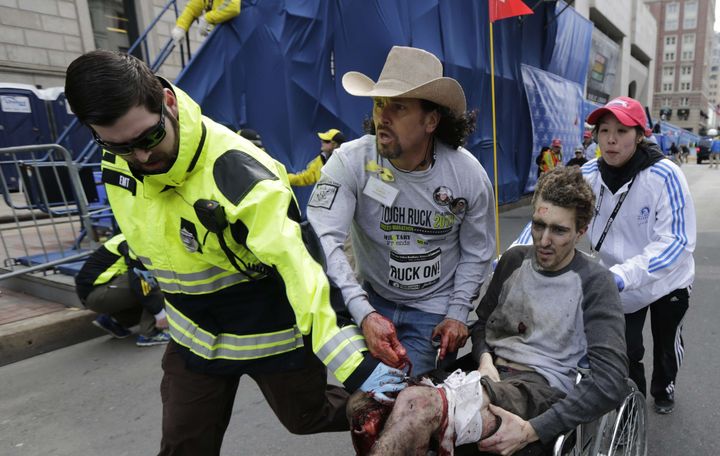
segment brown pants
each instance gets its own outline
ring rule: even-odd
[[[139,334],[146,336],[152,336],[155,332],[155,317],[142,306],[131,289],[127,274],[123,274],[102,285],[97,286],[88,296],[84,303],[88,309],[101,314],[108,314],[114,318],[123,326],[127,328],[139,324]],[[157,299],[163,300],[162,293],[157,290],[152,292],[158,294]]]
[[[208,456],[219,455],[223,437],[231,417],[235,396],[241,375],[227,376],[216,376],[192,372],[186,369],[185,363],[180,354],[177,343],[169,342],[162,363],[164,374],[161,385],[163,408],[162,438],[160,456],[180,455],[197,456]],[[267,374],[254,374],[250,375],[260,388],[266,400],[282,424],[293,434],[310,434],[324,432],[348,431],[349,427],[345,413],[348,394],[343,388],[327,384],[326,368],[314,355],[310,349],[306,349],[306,367],[295,371]]]

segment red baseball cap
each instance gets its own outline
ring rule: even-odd
[[[591,112],[587,119],[587,124],[596,125],[599,119],[607,113],[613,114],[619,122],[626,126],[631,127],[639,126],[644,129],[645,136],[651,136],[652,132],[647,126],[647,118],[644,110],[642,106],[637,100],[627,97],[621,96],[609,101],[606,105]]]
[[[554,147],[560,147],[562,144],[560,139],[556,138],[552,140],[551,146]]]

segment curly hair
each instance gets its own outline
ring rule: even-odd
[[[582,176],[582,170],[576,166],[557,167],[541,176],[537,184],[532,200],[533,207],[539,198],[559,207],[575,210],[575,217],[576,229],[579,230],[588,226],[594,214],[595,196],[590,186]]]
[[[453,113],[447,108],[427,100],[420,99],[421,107],[425,112],[437,111],[440,115],[440,121],[434,133],[435,137],[455,149],[465,145],[467,137],[473,133],[476,127],[477,119],[477,110],[469,111],[458,116]],[[363,130],[368,134],[375,135],[375,126],[371,115],[363,119]]]

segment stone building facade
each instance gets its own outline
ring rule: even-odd
[[[146,46],[136,54],[145,60],[152,60],[167,41],[176,18],[175,7],[180,12],[188,0],[0,0],[0,83],[14,83],[27,84],[46,88],[64,85],[65,69],[72,60],[83,53],[98,48],[114,49],[126,51],[132,43],[160,13],[166,5],[170,6],[148,36]],[[173,80],[181,69],[179,50],[175,49],[158,73]],[[194,33],[189,33],[192,38],[191,49],[199,45]]]
[[[704,134],[710,122],[709,101],[710,84],[709,80],[711,49],[714,21],[715,0],[647,0],[646,3],[656,20],[658,25],[655,77],[656,81],[652,113],[653,117],[665,120],[694,133]]]

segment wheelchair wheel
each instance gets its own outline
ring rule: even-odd
[[[646,456],[647,449],[646,434],[646,405],[645,397],[631,384],[632,390],[619,408],[603,417],[602,423],[597,432],[594,454],[600,456]]]

